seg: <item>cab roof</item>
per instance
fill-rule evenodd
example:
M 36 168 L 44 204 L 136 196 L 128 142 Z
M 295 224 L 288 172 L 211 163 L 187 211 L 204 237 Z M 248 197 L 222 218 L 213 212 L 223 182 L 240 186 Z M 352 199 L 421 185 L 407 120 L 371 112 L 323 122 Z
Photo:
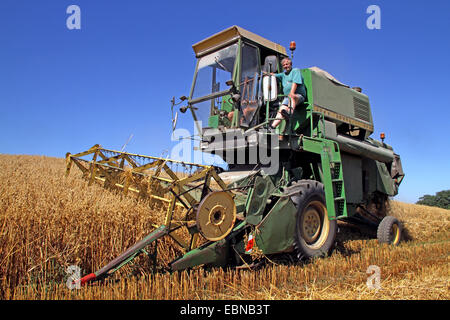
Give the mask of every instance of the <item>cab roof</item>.
M 198 57 L 209 51 L 214 48 L 222 46 L 235 41 L 240 38 L 244 38 L 252 41 L 262 46 L 277 52 L 282 55 L 287 56 L 286 49 L 282 46 L 244 29 L 235 25 L 215 34 L 197 43 L 192 46 L 195 53 L 197 57 Z

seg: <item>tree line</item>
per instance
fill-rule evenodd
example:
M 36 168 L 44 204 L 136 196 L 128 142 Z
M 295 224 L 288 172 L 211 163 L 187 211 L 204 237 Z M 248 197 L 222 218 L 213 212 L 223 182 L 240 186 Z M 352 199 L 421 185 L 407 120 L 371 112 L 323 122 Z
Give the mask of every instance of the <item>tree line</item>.
M 425 195 L 419 198 L 419 200 L 415 203 L 418 204 L 425 205 L 443 208 L 446 209 L 450 209 L 450 190 L 444 190 L 439 192 L 438 192 L 434 195 Z

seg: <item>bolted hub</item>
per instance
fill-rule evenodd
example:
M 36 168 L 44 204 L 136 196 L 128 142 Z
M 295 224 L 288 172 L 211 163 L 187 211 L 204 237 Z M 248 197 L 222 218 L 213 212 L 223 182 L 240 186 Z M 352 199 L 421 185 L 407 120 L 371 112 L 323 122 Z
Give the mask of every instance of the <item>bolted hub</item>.
M 316 209 L 310 207 L 307 212 L 305 212 L 303 227 L 303 231 L 305 238 L 306 243 L 310 243 L 314 242 L 317 238 L 320 232 L 321 221 L 320 216 Z
M 313 249 L 321 247 L 323 243 L 326 239 L 329 231 L 329 221 L 327 215 L 326 207 L 319 201 L 311 201 L 305 209 L 302 215 L 301 222 L 301 230 L 302 236 L 307 246 Z
M 196 223 L 199 231 L 207 240 L 216 241 L 223 239 L 232 231 L 236 217 L 236 207 L 233 198 L 229 193 L 222 191 L 209 193 L 200 203 L 197 209 L 197 214 Z
M 226 214 L 226 209 L 221 205 L 216 205 L 211 209 L 209 217 L 209 221 L 208 224 L 211 223 L 216 226 L 219 226 L 224 222 Z

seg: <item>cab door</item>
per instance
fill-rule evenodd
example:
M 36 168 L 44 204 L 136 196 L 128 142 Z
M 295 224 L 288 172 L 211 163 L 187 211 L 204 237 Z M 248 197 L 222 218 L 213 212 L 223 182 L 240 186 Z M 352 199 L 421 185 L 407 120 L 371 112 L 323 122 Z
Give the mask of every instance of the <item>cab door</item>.
M 256 125 L 258 120 L 257 112 L 258 112 L 259 101 L 261 101 L 260 78 L 260 73 L 259 48 L 243 41 L 241 52 L 241 63 L 240 82 L 239 84 L 241 96 L 240 105 L 240 121 L 239 125 L 243 127 L 250 127 Z

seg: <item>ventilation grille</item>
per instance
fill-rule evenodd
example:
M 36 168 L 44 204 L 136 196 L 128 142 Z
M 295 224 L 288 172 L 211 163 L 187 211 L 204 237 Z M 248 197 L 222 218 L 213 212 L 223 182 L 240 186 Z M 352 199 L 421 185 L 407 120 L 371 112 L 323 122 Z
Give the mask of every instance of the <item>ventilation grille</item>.
M 367 122 L 370 122 L 370 111 L 369 106 L 367 102 L 356 97 L 353 97 L 354 110 L 354 114 L 356 118 L 360 119 Z

